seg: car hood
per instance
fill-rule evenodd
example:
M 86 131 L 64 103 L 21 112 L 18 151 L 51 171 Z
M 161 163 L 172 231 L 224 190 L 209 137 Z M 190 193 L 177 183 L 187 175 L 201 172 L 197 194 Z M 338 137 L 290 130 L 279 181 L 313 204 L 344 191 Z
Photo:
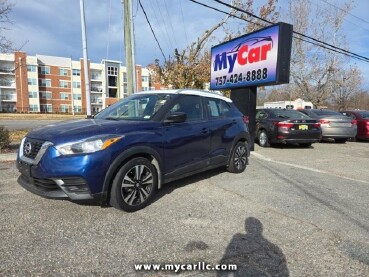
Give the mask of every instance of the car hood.
M 147 122 L 127 121 L 123 120 L 119 121 L 104 120 L 98 119 L 82 119 L 78 120 L 64 121 L 41 127 L 32 131 L 27 134 L 27 137 L 37 139 L 49 141 L 55 144 L 60 144 L 72 141 L 80 140 L 86 138 L 97 135 L 106 134 L 123 134 L 134 130 L 138 130 L 138 123 L 140 132 L 141 131 L 152 126 L 155 122 Z

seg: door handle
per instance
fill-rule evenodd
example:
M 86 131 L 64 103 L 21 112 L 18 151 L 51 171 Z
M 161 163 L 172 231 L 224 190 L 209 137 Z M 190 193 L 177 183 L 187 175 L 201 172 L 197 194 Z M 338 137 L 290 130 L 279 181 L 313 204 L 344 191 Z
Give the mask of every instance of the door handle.
M 207 134 L 209 131 L 209 129 L 207 128 L 202 128 L 201 133 L 203 134 Z

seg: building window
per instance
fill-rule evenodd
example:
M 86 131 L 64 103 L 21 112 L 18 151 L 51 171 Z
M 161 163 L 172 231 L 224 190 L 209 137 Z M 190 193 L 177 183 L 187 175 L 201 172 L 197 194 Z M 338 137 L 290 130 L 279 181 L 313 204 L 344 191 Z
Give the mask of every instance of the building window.
M 74 112 L 78 112 L 81 113 L 82 111 L 82 107 L 80 106 L 74 106 Z
M 80 76 L 80 69 L 74 69 L 72 70 L 73 72 L 73 76 Z
M 147 76 L 142 76 L 142 82 L 148 82 L 149 81 L 149 77 Z
M 40 66 L 40 73 L 44 75 L 49 74 L 50 74 L 50 67 L 48 66 Z
M 112 66 L 108 66 L 108 75 L 116 76 L 118 75 L 118 71 L 117 67 Z
M 43 92 L 41 92 L 41 99 L 52 99 L 52 93 L 47 91 Z
M 73 82 L 73 88 L 80 88 L 81 87 L 81 83 L 79 82 Z
M 64 100 L 68 100 L 69 98 L 69 94 L 64 92 L 61 92 L 60 95 L 60 99 Z
M 28 96 L 29 94 L 29 98 L 37 98 L 38 96 L 38 92 L 34 91 L 29 91 Z
M 41 104 L 40 106 L 41 112 L 45 112 L 49 113 L 52 112 L 52 105 L 50 104 Z
M 27 65 L 27 71 L 30 72 L 37 72 L 37 66 L 35 65 Z
M 127 73 L 124 72 L 123 75 L 123 82 L 127 82 Z
M 70 112 L 69 111 L 69 105 L 60 105 L 60 111 L 66 113 Z
M 68 76 L 68 70 L 64 68 L 60 68 L 59 71 L 59 75 L 62 76 Z
M 39 82 L 40 82 L 40 86 L 43 87 L 51 87 L 51 80 L 49 79 L 40 79 Z
M 36 104 L 30 104 L 29 107 L 29 112 L 38 112 L 39 111 L 38 108 L 39 106 Z
M 37 79 L 32 78 L 28 78 L 28 85 L 37 85 Z
M 64 88 L 68 88 L 68 81 L 64 81 L 62 80 L 60 81 L 59 82 L 59 87 Z
M 81 94 L 73 94 L 73 99 L 76 100 L 81 100 Z

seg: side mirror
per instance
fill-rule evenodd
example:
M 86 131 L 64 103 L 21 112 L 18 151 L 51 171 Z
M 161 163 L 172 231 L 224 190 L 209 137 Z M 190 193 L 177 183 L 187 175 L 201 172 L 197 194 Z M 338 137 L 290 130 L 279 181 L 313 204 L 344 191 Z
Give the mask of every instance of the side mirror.
M 186 113 L 182 112 L 177 112 L 170 114 L 164 121 L 164 123 L 168 124 L 171 123 L 182 123 L 186 121 L 187 117 Z

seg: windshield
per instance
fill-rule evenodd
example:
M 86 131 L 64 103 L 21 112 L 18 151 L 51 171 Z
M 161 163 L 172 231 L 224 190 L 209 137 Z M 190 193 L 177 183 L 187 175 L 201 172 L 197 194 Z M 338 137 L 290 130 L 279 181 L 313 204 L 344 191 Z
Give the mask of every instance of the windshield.
M 309 119 L 310 117 L 298 111 L 294 110 L 288 110 L 276 109 L 278 110 L 274 110 L 273 113 L 277 118 L 296 119 Z
M 172 95 L 164 93 L 158 94 L 136 94 L 126 98 L 112 105 L 105 109 L 95 116 L 95 119 L 118 120 L 131 120 L 146 121 L 151 119 L 158 111 L 172 96 Z

